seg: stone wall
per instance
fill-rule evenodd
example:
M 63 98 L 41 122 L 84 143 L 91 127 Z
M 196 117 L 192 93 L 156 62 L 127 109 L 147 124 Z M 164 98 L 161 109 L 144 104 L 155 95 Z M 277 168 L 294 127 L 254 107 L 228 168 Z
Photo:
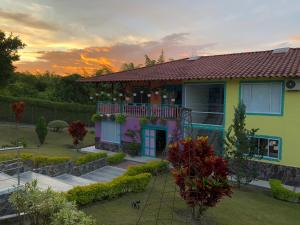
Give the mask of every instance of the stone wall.
M 281 165 L 269 163 L 260 162 L 256 161 L 251 161 L 252 166 L 256 168 L 258 172 L 258 179 L 265 180 L 274 179 L 278 179 L 282 181 L 285 184 L 293 186 L 300 186 L 300 168 Z
M 53 177 L 58 176 L 65 173 L 73 174 L 74 175 L 79 176 L 83 174 L 87 173 L 102 167 L 106 165 L 107 164 L 106 159 L 107 158 L 102 158 L 85 164 L 79 165 L 77 165 L 73 162 L 69 162 L 53 165 L 51 165 L 35 169 L 33 169 L 33 173 L 34 172 L 42 174 Z
M 8 202 L 11 193 L 7 193 L 9 194 L 4 194 L 0 195 L 0 217 L 7 215 L 14 214 L 16 212 L 13 208 L 11 204 L 9 202 L 9 200 Z

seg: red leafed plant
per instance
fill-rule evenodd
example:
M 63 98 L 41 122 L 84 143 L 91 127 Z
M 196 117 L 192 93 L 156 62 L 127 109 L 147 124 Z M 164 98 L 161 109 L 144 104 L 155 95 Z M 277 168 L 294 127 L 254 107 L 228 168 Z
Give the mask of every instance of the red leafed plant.
M 19 102 L 15 102 L 11 103 L 11 106 L 12 110 L 15 114 L 15 116 L 16 122 L 20 122 L 22 113 L 24 112 L 25 108 L 25 103 L 22 101 L 17 101 Z
M 80 121 L 74 121 L 69 125 L 68 130 L 69 134 L 72 136 L 73 140 L 73 144 L 76 146 L 83 140 L 87 132 L 86 128 L 84 123 Z
M 228 182 L 227 175 L 228 175 L 227 162 L 222 158 L 214 155 L 212 146 L 208 144 L 208 137 L 198 137 L 197 139 L 187 138 L 181 141 L 176 142 L 169 145 L 168 158 L 173 166 L 172 173 L 176 183 L 179 187 L 180 195 L 193 210 L 193 216 L 194 218 L 202 216 L 205 210 L 209 207 L 215 206 L 222 197 L 231 195 L 231 187 Z

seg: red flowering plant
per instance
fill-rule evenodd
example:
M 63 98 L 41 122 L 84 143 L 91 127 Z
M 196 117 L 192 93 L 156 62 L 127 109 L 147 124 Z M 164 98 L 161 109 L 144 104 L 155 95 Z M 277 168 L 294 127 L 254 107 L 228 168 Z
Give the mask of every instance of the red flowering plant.
M 23 101 L 19 101 L 17 102 L 13 102 L 11 105 L 12 110 L 15 114 L 15 116 L 16 122 L 20 122 L 22 113 L 24 112 L 25 108 L 25 103 Z
M 198 137 L 197 139 L 187 138 L 181 141 L 175 142 L 169 145 L 168 158 L 173 166 L 172 173 L 176 183 L 179 187 L 180 195 L 193 210 L 193 218 L 200 218 L 207 209 L 216 205 L 222 197 L 231 195 L 231 187 L 229 184 L 227 177 L 228 174 L 227 163 L 223 158 L 214 155 L 213 146 L 208 144 L 208 137 Z
M 77 147 L 79 143 L 83 141 L 84 138 L 87 133 L 87 131 L 83 122 L 79 121 L 74 121 L 69 125 L 68 130 L 69 134 L 72 136 L 73 140 L 73 144 Z

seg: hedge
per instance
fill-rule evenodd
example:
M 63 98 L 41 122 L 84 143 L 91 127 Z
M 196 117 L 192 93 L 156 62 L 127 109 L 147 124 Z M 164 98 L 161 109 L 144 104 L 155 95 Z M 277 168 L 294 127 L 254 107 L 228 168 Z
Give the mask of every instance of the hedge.
M 126 156 L 126 154 L 124 153 L 117 153 L 113 155 L 107 157 L 107 162 L 111 165 L 117 164 L 123 161 L 123 160 Z
M 23 161 L 28 161 L 32 162 L 33 167 L 36 168 L 45 166 L 50 165 L 58 164 L 66 162 L 71 160 L 71 158 L 69 157 L 61 157 L 43 156 L 36 156 L 29 153 L 22 153 L 21 152 L 20 157 L 22 160 Z M 4 154 L 0 154 L 0 162 L 3 161 L 9 160 L 16 159 L 17 156 L 16 153 L 2 153 Z
M 140 192 L 145 190 L 152 177 L 150 173 L 143 173 L 134 176 L 124 175 L 120 177 L 116 178 L 110 182 L 106 183 L 97 183 L 84 186 L 77 186 L 70 190 L 66 194 L 66 198 L 70 201 L 74 201 L 80 205 L 85 205 L 95 201 L 108 200 L 118 197 L 126 193 L 135 192 Z
M 274 198 L 290 202 L 300 203 L 300 192 L 294 192 L 284 187 L 281 181 L 276 179 L 270 179 L 269 182 L 271 189 L 272 194 Z
M 24 97 L 18 97 L 6 96 L 0 95 L 0 120 L 5 121 L 15 121 L 13 113 L 12 114 L 10 103 L 17 101 L 25 101 L 25 110 L 22 116 L 22 122 L 25 123 L 35 124 L 38 117 L 44 116 L 47 121 L 58 120 L 63 120 L 69 122 L 76 120 L 83 120 L 86 124 L 90 124 L 90 115 L 96 111 L 96 106 L 90 105 L 86 105 L 75 103 L 55 102 L 46 100 Z
M 147 162 L 149 163 L 139 165 L 129 166 L 128 170 L 126 173 L 126 175 L 133 176 L 142 173 L 149 173 L 153 175 L 157 175 L 161 173 L 166 172 L 169 168 L 169 162 L 165 160 L 154 160 L 156 161 Z
M 81 165 L 101 158 L 106 158 L 107 156 L 107 154 L 105 153 L 101 153 L 101 152 L 99 153 L 88 153 L 83 155 L 78 158 L 75 162 L 76 165 Z

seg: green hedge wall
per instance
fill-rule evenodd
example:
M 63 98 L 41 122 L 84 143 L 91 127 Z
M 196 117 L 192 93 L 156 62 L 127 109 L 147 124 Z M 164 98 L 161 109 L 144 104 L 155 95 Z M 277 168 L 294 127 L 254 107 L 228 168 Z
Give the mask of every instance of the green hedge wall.
M 63 120 L 69 122 L 76 120 L 84 121 L 88 125 L 92 125 L 92 122 L 90 121 L 91 115 L 95 113 L 96 109 L 96 106 L 90 105 L 84 105 L 76 103 L 70 103 L 54 102 L 45 100 L 30 98 L 26 98 L 7 96 L 0 96 L 0 121 L 4 121 L 13 122 L 15 121 L 13 112 L 11 110 L 11 103 L 15 101 L 25 101 L 25 110 L 22 116 L 21 122 L 26 123 L 35 124 L 38 117 L 44 116 L 47 121 L 58 120 Z
M 269 182 L 271 189 L 272 194 L 274 198 L 279 199 L 285 201 L 291 202 L 300 203 L 300 192 L 295 192 L 288 189 L 284 187 L 281 181 L 276 179 L 270 179 Z
M 165 172 L 169 170 L 169 162 L 165 160 L 154 160 L 156 161 L 151 161 L 145 164 L 130 166 L 129 167 L 126 173 L 126 175 L 132 176 L 143 173 L 149 173 L 155 176 Z

